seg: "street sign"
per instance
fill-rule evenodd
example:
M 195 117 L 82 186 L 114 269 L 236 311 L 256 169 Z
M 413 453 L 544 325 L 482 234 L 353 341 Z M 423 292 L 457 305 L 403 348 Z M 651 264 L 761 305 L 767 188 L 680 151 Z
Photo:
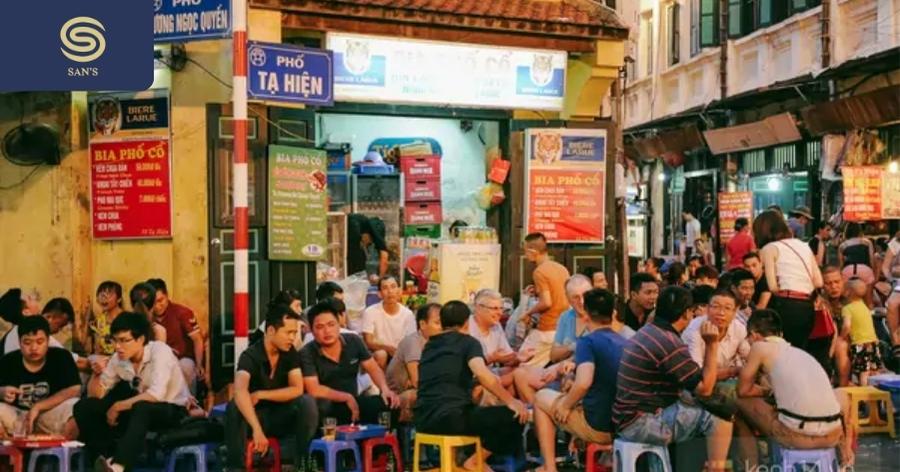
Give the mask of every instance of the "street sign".
M 248 95 L 252 99 L 320 105 L 330 105 L 334 104 L 333 85 L 333 60 L 331 51 L 303 48 L 291 45 L 249 41 L 248 46 Z
M 200 40 L 226 38 L 231 36 L 231 0 L 153 0 L 154 10 L 154 42 L 158 43 L 177 42 L 186 42 Z

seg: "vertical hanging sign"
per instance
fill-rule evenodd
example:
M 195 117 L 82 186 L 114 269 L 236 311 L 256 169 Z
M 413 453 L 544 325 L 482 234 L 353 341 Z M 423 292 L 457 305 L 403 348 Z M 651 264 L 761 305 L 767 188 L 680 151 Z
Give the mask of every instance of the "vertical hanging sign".
M 605 214 L 606 131 L 598 129 L 531 129 L 526 132 L 527 183 L 526 188 L 525 227 L 527 232 L 542 232 L 549 242 L 564 243 L 604 244 Z
M 127 93 L 93 94 L 89 96 L 90 139 L 89 152 L 91 163 L 91 200 L 92 234 L 95 239 L 138 239 L 167 238 L 172 236 L 171 171 L 168 91 L 153 91 L 135 94 Z
M 270 260 L 304 261 L 317 261 L 324 257 L 327 244 L 327 195 L 326 152 L 314 149 L 273 145 L 269 147 L 268 162 L 269 175 L 268 198 L 268 251 Z

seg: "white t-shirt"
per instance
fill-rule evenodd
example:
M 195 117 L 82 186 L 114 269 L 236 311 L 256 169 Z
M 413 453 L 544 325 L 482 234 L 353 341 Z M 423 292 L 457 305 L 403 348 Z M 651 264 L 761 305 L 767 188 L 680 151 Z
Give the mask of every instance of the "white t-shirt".
M 719 348 L 717 352 L 717 367 L 721 369 L 732 367 L 741 367 L 749 354 L 750 346 L 746 339 L 747 335 L 746 325 L 741 322 L 736 315 L 729 326 L 725 336 L 719 343 Z M 704 362 L 706 344 L 700 333 L 701 325 L 709 319 L 705 315 L 693 319 L 682 334 L 682 339 L 687 346 L 691 357 L 702 369 Z
M 473 314 L 468 321 L 468 328 L 469 334 L 480 342 L 482 346 L 485 358 L 489 357 L 496 353 L 507 353 L 512 351 L 510 345 L 503 329 L 499 323 L 492 326 L 487 334 L 482 333 Z
M 702 229 L 700 222 L 696 218 L 686 223 L 686 240 L 685 245 L 690 248 L 694 248 L 697 238 L 701 235 Z
M 815 287 L 811 275 L 816 265 L 815 257 L 809 245 L 798 239 L 792 238 L 769 243 L 764 248 L 774 247 L 777 252 L 775 267 L 778 286 L 779 290 L 785 290 L 808 294 L 814 293 Z
M 167 344 L 156 341 L 151 341 L 144 346 L 144 351 L 139 371 L 135 373 L 133 365 L 130 361 L 120 359 L 117 355 L 112 356 L 104 371 L 100 374 L 100 383 L 103 389 L 104 395 L 120 381 L 133 382 L 137 379 L 137 392 L 142 393 L 149 393 L 160 402 L 165 402 L 184 406 L 190 401 L 190 394 L 184 377 L 181 373 L 178 359 Z
M 402 339 L 408 335 L 416 332 L 416 326 L 415 317 L 411 310 L 401 304 L 397 313 L 390 315 L 384 310 L 383 303 L 380 302 L 369 307 L 363 312 L 362 319 L 362 333 L 373 334 L 378 343 L 390 346 L 396 348 Z

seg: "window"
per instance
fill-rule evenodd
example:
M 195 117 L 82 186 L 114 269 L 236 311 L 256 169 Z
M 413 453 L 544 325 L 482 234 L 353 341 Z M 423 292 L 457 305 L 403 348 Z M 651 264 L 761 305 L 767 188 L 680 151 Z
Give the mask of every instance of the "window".
M 679 23 L 680 15 L 680 5 L 675 3 L 667 7 L 668 21 L 669 45 L 669 65 L 677 64 L 680 60 L 680 27 Z
M 751 33 L 755 28 L 755 17 L 756 5 L 759 0 L 728 0 L 728 5 L 729 9 L 728 16 L 728 34 L 730 38 L 737 38 Z
M 690 9 L 691 20 L 690 23 L 690 44 L 691 56 L 696 56 L 701 51 L 699 30 L 700 26 L 700 15 L 699 0 L 691 0 Z
M 782 0 L 757 0 L 758 10 L 758 19 L 757 26 L 762 27 L 769 26 L 780 22 L 787 18 L 788 14 L 788 1 Z
M 653 46 L 654 42 L 653 33 L 653 20 L 652 11 L 645 13 L 641 15 L 641 35 L 640 39 L 642 43 L 641 54 L 643 61 L 643 65 L 644 77 L 652 75 L 654 63 L 654 50 Z
M 719 16 L 718 0 L 695 0 L 695 3 L 698 7 L 699 13 L 698 17 L 699 29 L 699 44 L 701 48 L 715 46 L 719 44 L 718 32 Z

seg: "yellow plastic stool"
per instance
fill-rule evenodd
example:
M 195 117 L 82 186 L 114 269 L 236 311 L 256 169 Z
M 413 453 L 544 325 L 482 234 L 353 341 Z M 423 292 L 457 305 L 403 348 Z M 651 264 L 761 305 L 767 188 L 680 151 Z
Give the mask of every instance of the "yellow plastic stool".
M 850 423 L 856 426 L 859 434 L 887 432 L 891 438 L 895 438 L 894 410 L 890 393 L 870 386 L 861 387 L 844 387 L 840 389 L 848 394 L 850 401 Z M 859 416 L 859 403 L 865 403 L 868 408 L 868 418 L 861 420 Z M 885 403 L 886 418 L 882 418 L 879 413 L 879 403 Z
M 421 472 L 419 463 L 421 446 L 429 445 L 438 447 L 440 452 L 440 472 L 453 472 L 458 469 L 456 466 L 455 456 L 453 453 L 454 448 L 474 445 L 476 448 L 477 470 L 482 470 L 483 468 L 481 443 L 479 437 L 461 436 L 449 436 L 425 434 L 416 432 L 415 436 L 413 460 L 413 472 Z

